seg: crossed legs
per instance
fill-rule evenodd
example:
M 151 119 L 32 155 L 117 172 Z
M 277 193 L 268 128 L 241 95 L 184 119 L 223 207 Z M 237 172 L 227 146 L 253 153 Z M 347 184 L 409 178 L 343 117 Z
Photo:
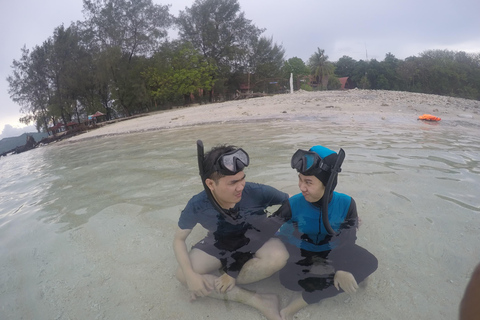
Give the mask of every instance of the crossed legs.
M 253 258 L 246 262 L 242 268 L 236 280 L 236 284 L 249 284 L 269 277 L 281 269 L 285 265 L 288 258 L 288 253 L 281 241 L 275 238 L 271 238 L 255 253 Z M 277 295 L 271 294 L 258 294 L 236 286 L 225 293 L 220 293 L 213 290 L 209 295 L 209 297 L 239 302 L 253 307 L 260 311 L 268 320 L 277 320 L 281 319 L 279 312 L 279 304 Z M 222 267 L 219 259 L 197 248 L 193 248 L 189 254 L 190 259 L 194 272 L 203 275 L 206 280 L 214 287 L 214 282 L 217 277 L 212 274 Z M 180 267 L 175 274 L 177 278 L 181 283 L 186 284 L 185 277 Z

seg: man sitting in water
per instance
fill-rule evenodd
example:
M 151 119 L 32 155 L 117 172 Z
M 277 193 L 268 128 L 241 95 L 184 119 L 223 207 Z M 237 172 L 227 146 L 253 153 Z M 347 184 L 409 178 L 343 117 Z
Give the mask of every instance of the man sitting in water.
M 297 170 L 299 179 L 298 183 L 301 193 L 291 197 L 274 215 L 288 221 L 280 228 L 278 235 L 285 243 L 289 253 L 289 258 L 287 264 L 280 272 L 281 283 L 290 290 L 301 292 L 280 312 L 282 319 L 293 319 L 294 314 L 309 304 L 316 303 L 323 299 L 334 296 L 342 292 L 353 293 L 357 290 L 358 284 L 377 269 L 378 261 L 371 253 L 355 244 L 358 219 L 355 201 L 350 196 L 333 191 L 337 182 L 337 177 L 344 155 L 342 148 L 338 154 L 331 150 L 321 146 L 314 146 L 309 151 L 299 150 L 292 156 L 291 167 Z
M 192 197 L 181 214 L 174 237 L 173 247 L 179 266 L 176 273 L 178 280 L 187 286 L 190 291 L 192 300 L 206 296 L 240 302 L 256 308 L 265 315 L 267 319 L 280 319 L 278 297 L 272 294 L 257 294 L 240 288 L 235 284 L 247 284 L 267 278 L 282 268 L 288 259 L 288 253 L 280 240 L 272 237 L 279 228 L 279 224 L 266 217 L 265 209 L 270 206 L 280 204 L 288 199 L 288 195 L 269 186 L 246 182 L 243 168 L 249 165 L 249 156 L 244 150 L 231 146 L 223 146 L 215 147 L 203 157 L 203 144 L 199 140 L 197 143 L 200 173 L 205 190 Z M 185 242 L 197 222 L 209 231 L 206 237 L 194 245 L 189 253 Z M 215 275 L 218 270 L 222 275 Z

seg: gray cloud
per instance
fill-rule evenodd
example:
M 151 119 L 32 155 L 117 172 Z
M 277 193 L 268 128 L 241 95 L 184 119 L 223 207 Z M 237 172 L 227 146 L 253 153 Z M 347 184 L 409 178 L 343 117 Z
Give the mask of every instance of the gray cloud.
M 15 137 L 23 134 L 24 133 L 37 132 L 36 128 L 33 126 L 28 126 L 21 128 L 15 128 L 8 124 L 6 124 L 3 129 L 2 133 L 0 135 L 0 140 L 4 138 L 13 137 Z

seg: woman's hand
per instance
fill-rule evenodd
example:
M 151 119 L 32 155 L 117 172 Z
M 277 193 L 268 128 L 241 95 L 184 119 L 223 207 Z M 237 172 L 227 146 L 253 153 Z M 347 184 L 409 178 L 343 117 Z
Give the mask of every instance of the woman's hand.
M 350 294 L 351 294 L 355 293 L 358 288 L 358 285 L 353 275 L 349 272 L 339 270 L 335 272 L 334 280 L 334 284 L 337 289 L 337 290 L 342 289 L 346 292 Z

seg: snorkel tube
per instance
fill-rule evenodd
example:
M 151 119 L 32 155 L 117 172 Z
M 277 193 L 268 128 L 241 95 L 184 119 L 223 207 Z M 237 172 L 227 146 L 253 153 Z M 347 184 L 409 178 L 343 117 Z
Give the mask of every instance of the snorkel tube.
M 337 160 L 334 165 L 331 169 L 331 173 L 329 179 L 325 188 L 324 197 L 326 197 L 322 203 L 322 218 L 323 224 L 327 232 L 331 235 L 336 235 L 336 233 L 329 223 L 328 214 L 328 205 L 330 201 L 330 196 L 333 183 L 341 170 L 341 166 L 343 162 L 345 157 L 345 153 L 343 149 L 339 149 Z
M 201 140 L 197 140 L 197 153 L 199 172 L 202 182 L 203 185 L 208 198 L 212 204 L 215 209 L 219 212 L 224 214 L 225 212 L 220 206 L 214 198 L 212 193 L 210 189 L 208 187 L 205 182 L 206 177 L 204 176 L 205 174 L 203 165 L 204 159 L 204 146 L 202 141 Z

